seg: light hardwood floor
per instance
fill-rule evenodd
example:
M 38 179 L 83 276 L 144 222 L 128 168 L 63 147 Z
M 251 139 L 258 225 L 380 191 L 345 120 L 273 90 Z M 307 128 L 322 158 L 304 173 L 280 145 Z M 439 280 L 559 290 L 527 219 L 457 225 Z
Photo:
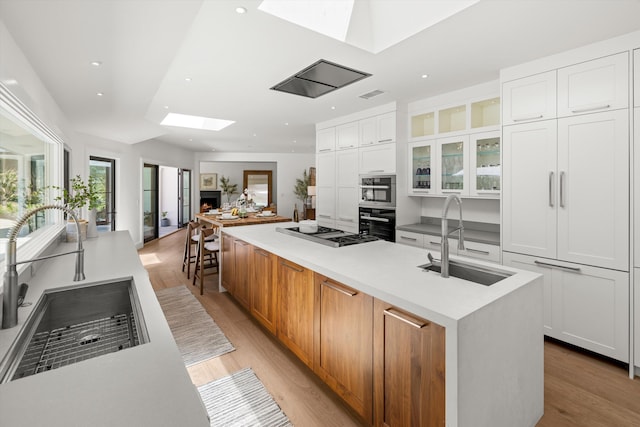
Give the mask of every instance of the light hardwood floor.
M 233 344 L 235 351 L 199 364 L 188 369 L 194 384 L 201 385 L 250 366 L 295 426 L 358 426 L 363 425 L 356 415 L 304 365 L 255 321 L 228 294 L 217 292 L 217 275 L 206 276 L 204 295 L 200 296 L 198 290 L 181 270 L 185 233 L 180 231 L 149 243 L 139 251 L 140 258 L 148 271 L 154 290 L 181 285 L 187 285 Z M 538 427 L 640 427 L 640 378 L 629 379 L 627 367 L 548 340 L 545 344 L 545 413 Z

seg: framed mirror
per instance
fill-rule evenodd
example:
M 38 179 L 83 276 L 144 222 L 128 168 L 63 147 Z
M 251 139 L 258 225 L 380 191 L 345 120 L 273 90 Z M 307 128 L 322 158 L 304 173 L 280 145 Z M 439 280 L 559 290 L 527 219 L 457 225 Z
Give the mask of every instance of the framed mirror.
M 243 181 L 243 189 L 247 188 L 249 193 L 252 197 L 256 205 L 264 207 L 270 206 L 272 202 L 272 171 L 268 170 L 244 170 Z

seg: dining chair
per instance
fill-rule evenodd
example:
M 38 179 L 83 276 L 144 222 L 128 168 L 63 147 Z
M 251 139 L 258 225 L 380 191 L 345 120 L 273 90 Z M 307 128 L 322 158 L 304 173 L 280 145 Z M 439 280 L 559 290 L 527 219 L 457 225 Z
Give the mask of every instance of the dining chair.
M 203 295 L 204 283 L 204 277 L 213 274 L 217 274 L 219 271 L 218 254 L 220 250 L 219 240 L 207 240 L 208 236 L 213 236 L 217 229 L 202 229 L 198 236 L 198 240 L 195 265 L 194 270 L 194 276 L 192 284 L 195 286 L 198 278 L 200 283 L 200 294 Z M 207 269 L 211 270 L 215 269 L 215 271 L 206 272 Z
M 196 251 L 201 229 L 205 229 L 204 225 L 196 221 L 190 221 L 187 225 L 186 237 L 184 250 L 182 270 L 184 273 L 186 265 L 188 280 L 190 277 L 190 265 L 196 261 Z M 214 240 L 218 237 L 214 232 L 206 236 L 209 242 Z

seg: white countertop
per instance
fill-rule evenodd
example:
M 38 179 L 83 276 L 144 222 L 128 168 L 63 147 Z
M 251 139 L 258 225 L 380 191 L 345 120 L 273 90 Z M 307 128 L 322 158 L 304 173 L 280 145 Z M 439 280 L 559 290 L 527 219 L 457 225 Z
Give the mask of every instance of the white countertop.
M 88 283 L 124 277 L 133 277 L 149 336 L 149 342 L 132 348 L 98 357 L 0 385 L 0 425 L 13 426 L 209 426 L 207 415 L 198 393 L 191 381 L 146 273 L 127 231 L 104 234 L 84 242 L 86 281 L 72 283 L 75 255 L 68 255 L 47 261 L 29 282 L 29 289 L 25 300 L 35 303 L 29 308 L 19 308 L 19 323 L 17 327 L 0 331 L 0 356 L 4 356 L 44 290 L 73 284 Z M 55 252 L 75 249 L 75 243 L 61 243 Z
M 224 232 L 305 267 L 332 278 L 356 289 L 447 327 L 455 326 L 458 321 L 534 280 L 538 274 L 480 261 L 464 261 L 517 273 L 491 286 L 486 286 L 451 277 L 446 279 L 433 272 L 424 272 L 416 267 L 427 262 L 427 250 L 385 241 L 379 241 L 337 248 L 333 248 L 314 242 L 277 232 L 276 227 L 294 227 L 296 222 L 228 228 Z M 433 252 L 434 257 L 439 258 L 441 254 Z

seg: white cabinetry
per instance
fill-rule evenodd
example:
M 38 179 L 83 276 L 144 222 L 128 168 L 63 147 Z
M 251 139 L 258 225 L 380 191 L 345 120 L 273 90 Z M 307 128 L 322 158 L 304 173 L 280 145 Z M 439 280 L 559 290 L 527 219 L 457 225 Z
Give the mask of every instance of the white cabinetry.
M 359 121 L 359 146 L 365 146 L 377 144 L 382 144 L 396 142 L 396 113 L 395 111 L 364 119 Z
M 501 169 L 501 144 L 500 131 L 487 132 L 471 134 L 469 138 L 469 153 L 470 157 L 469 178 L 469 194 L 472 196 L 478 196 L 499 197 L 500 193 Z
M 562 117 L 593 112 L 627 108 L 629 104 L 628 65 L 628 52 L 623 52 L 618 54 L 597 59 L 559 69 L 557 73 L 558 82 L 557 105 L 558 117 Z
M 342 125 L 335 127 L 336 141 L 336 150 L 346 149 L 350 149 L 358 147 L 358 135 L 359 129 L 358 122 L 352 122 Z
M 550 336 L 624 362 L 629 361 L 629 273 L 577 264 L 572 264 L 516 254 L 504 253 L 503 263 L 509 266 L 543 274 L 545 299 L 544 304 L 544 316 L 545 334 Z
M 360 147 L 358 151 L 359 155 L 359 172 L 362 174 L 373 174 L 384 173 L 395 174 L 396 170 L 396 143 L 390 143 L 388 144 L 377 144 L 365 147 Z
M 436 157 L 435 153 L 436 149 L 435 140 L 426 140 L 428 141 L 413 142 L 408 144 L 409 165 L 408 169 L 409 195 L 435 194 L 437 188 L 437 184 L 434 164 Z
M 438 191 L 441 194 L 453 194 L 469 195 L 469 149 L 468 142 L 469 140 L 467 134 L 455 137 L 436 139 L 437 147 L 436 154 L 438 170 L 439 170 Z
M 317 160 L 316 183 L 317 200 L 316 205 L 316 217 L 319 225 L 327 227 L 335 227 L 336 209 L 335 186 L 336 170 L 335 163 L 336 155 L 335 151 L 317 153 Z
M 636 268 L 634 278 L 635 278 L 634 295 L 635 318 L 634 327 L 634 352 L 635 366 L 640 368 L 640 268 Z
M 503 126 L 535 120 L 544 120 L 556 117 L 556 70 L 547 72 L 503 83 L 502 96 L 502 122 Z
M 505 168 L 504 191 L 504 250 L 621 270 L 628 270 L 629 170 L 627 157 L 628 149 L 628 119 L 624 110 L 560 119 L 557 123 L 557 155 L 554 129 L 556 121 L 546 121 L 504 128 L 504 158 Z
M 633 98 L 634 97 L 633 105 L 636 107 L 640 107 L 640 49 L 634 49 L 634 78 L 633 80 L 634 92 Z
M 640 176 L 640 108 L 634 108 L 634 140 L 635 144 L 634 154 L 635 158 L 634 165 L 634 174 L 636 183 L 634 186 L 634 202 L 635 206 L 634 211 L 635 235 L 635 252 L 634 250 L 635 258 L 635 266 L 640 268 L 640 184 L 638 184 Z M 640 80 L 638 80 L 638 85 L 640 85 Z M 640 305 L 638 305 L 638 310 L 640 310 Z M 640 311 L 638 316 L 640 319 Z
M 396 230 L 396 242 L 402 244 L 423 248 L 424 244 L 425 237 L 431 237 L 428 235 L 402 230 Z
M 335 152 L 336 154 L 336 228 L 354 233 L 358 233 L 359 229 L 358 210 L 358 171 L 357 167 L 358 161 L 358 154 L 356 149 Z
M 316 133 L 316 152 L 321 153 L 335 150 L 336 142 L 336 135 L 334 127 L 318 130 Z
M 450 254 L 454 255 L 485 260 L 485 261 L 498 263 L 500 260 L 500 246 L 483 243 L 465 241 L 465 250 L 457 250 L 458 239 L 449 238 L 449 244 Z M 419 233 L 403 230 L 396 230 L 396 243 L 417 247 L 440 252 L 441 248 L 441 240 L 440 236 Z

